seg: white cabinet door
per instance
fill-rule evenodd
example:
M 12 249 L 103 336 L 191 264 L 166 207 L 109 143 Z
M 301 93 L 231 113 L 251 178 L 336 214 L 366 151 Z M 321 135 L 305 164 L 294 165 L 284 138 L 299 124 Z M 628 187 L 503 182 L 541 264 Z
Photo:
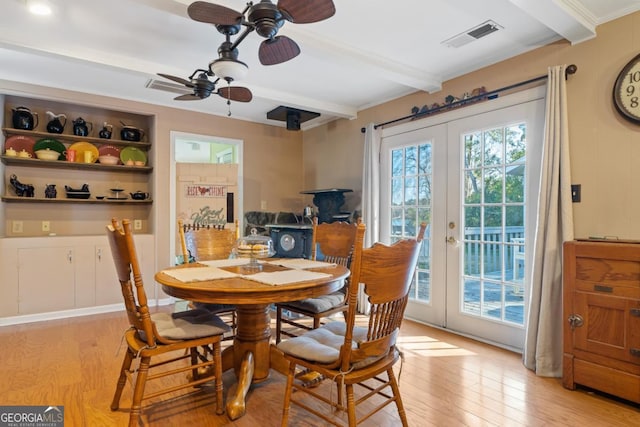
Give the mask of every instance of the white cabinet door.
M 123 299 L 120 285 L 117 276 L 110 246 L 107 244 L 95 246 L 95 306 L 119 303 L 123 303 Z M 154 241 L 153 236 L 147 235 L 135 235 L 134 240 L 138 259 L 143 278 L 146 294 L 150 304 L 156 299 L 154 275 L 155 274 L 154 249 Z
M 18 310 L 19 314 L 30 314 L 71 309 L 75 307 L 75 283 L 74 260 L 74 247 L 23 248 L 18 250 L 18 279 L 19 295 Z
M 120 285 L 117 277 L 110 246 L 108 245 L 99 245 L 95 247 L 95 305 L 103 305 L 119 303 L 123 303 L 123 298 Z

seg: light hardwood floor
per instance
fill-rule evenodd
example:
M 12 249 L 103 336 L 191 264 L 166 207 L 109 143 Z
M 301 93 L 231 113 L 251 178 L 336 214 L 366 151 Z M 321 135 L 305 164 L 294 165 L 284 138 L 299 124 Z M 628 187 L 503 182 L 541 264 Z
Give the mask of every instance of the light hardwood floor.
M 399 382 L 410 426 L 640 426 L 640 405 L 621 401 L 583 389 L 571 391 L 562 388 L 560 379 L 537 377 L 522 365 L 520 355 L 406 320 L 403 327 L 400 345 L 406 355 Z M 64 405 L 66 427 L 85 426 L 126 426 L 131 393 L 125 388 L 119 411 L 112 412 L 109 408 L 123 354 L 121 336 L 127 325 L 124 313 L 112 313 L 0 328 L 0 405 Z M 285 377 L 273 372 L 269 381 L 252 387 L 247 400 L 247 414 L 233 423 L 224 415 L 216 416 L 213 409 L 214 401 L 206 387 L 194 395 L 155 405 L 144 411 L 142 419 L 145 426 L 279 426 Z M 395 426 L 400 423 L 394 406 L 389 406 L 363 425 L 368 426 Z M 324 424 L 293 407 L 290 426 L 320 426 Z M 230 371 L 224 375 L 226 392 L 234 389 L 235 378 Z

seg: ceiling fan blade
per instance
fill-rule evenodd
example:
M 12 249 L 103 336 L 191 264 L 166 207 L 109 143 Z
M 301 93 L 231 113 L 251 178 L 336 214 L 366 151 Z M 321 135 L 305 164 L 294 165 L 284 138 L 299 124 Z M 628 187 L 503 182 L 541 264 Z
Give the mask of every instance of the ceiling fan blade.
M 157 73 L 158 75 L 162 77 L 173 81 L 184 85 L 188 87 L 193 87 L 194 85 L 188 80 L 178 77 L 166 74 L 161 73 Z
M 283 11 L 291 17 L 291 22 L 296 23 L 312 23 L 324 20 L 334 15 L 336 11 L 335 6 L 332 0 L 310 0 L 306 1 L 294 0 L 280 0 L 278 3 L 278 8 Z
M 300 52 L 300 49 L 296 42 L 286 36 L 277 36 L 272 39 L 264 40 L 259 47 L 259 58 L 262 65 L 273 65 L 285 62 L 298 56 Z
M 190 18 L 196 21 L 218 25 L 235 25 L 239 23 L 242 18 L 242 14 L 232 9 L 223 6 L 202 1 L 196 1 L 188 6 L 187 12 Z
M 183 94 L 185 95 L 180 95 L 174 98 L 174 100 L 185 101 L 198 100 L 203 99 L 193 94 Z
M 250 102 L 252 99 L 252 95 L 251 91 L 247 88 L 243 87 L 231 86 L 226 86 L 228 87 L 223 87 L 218 90 L 218 95 L 226 99 L 229 99 L 238 102 Z

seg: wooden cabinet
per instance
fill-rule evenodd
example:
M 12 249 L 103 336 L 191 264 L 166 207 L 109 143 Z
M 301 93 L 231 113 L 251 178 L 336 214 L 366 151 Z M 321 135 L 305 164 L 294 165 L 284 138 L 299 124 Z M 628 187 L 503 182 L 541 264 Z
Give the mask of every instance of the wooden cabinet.
M 573 241 L 564 243 L 563 264 L 563 315 L 564 319 L 563 360 L 563 385 L 572 390 L 579 384 L 636 402 L 640 403 L 640 243 L 591 241 Z

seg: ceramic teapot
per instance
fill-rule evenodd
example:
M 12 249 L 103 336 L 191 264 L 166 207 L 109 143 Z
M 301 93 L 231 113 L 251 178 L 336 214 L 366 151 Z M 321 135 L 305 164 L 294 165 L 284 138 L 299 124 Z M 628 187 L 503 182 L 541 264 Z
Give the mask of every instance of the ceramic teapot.
M 121 121 L 121 123 L 123 126 L 121 130 L 121 139 L 127 141 L 131 141 L 136 142 L 141 141 L 145 134 L 143 130 L 135 127 L 127 125 Z
M 131 198 L 135 200 L 144 200 L 149 198 L 150 196 L 148 192 L 144 192 L 138 191 L 134 193 L 130 193 Z
M 78 117 L 77 119 L 73 121 L 73 131 L 74 135 L 79 136 L 88 136 L 92 130 L 92 123 L 85 121 L 82 117 Z
M 12 110 L 12 117 L 13 127 L 16 129 L 29 130 L 33 130 L 38 124 L 38 116 L 36 112 L 31 112 L 29 108 L 23 107 L 18 107 Z
M 52 111 L 47 111 L 46 114 L 49 120 L 46 128 L 48 133 L 54 133 L 59 134 L 63 133 L 66 123 L 67 119 L 65 114 L 61 114 L 55 115 Z M 61 119 L 65 121 L 63 123 Z
M 103 139 L 110 139 L 112 135 L 112 125 L 111 125 L 104 121 L 102 130 L 99 131 L 99 137 Z

